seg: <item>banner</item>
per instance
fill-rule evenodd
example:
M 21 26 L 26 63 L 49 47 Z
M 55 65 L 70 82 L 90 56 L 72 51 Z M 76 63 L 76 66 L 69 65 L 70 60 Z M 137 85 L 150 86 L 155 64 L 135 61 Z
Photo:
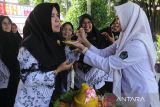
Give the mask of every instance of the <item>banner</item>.
M 8 3 L 0 2 L 0 15 L 8 15 L 23 16 L 28 16 L 33 9 L 35 7 L 25 5 L 21 5 L 10 3 Z

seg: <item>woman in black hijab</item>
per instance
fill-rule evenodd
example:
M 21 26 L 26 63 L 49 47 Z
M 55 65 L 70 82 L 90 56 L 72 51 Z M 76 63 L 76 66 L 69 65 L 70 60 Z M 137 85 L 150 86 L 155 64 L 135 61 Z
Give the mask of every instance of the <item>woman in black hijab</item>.
M 29 36 L 31 32 L 30 33 L 29 22 L 29 17 L 28 17 L 25 22 L 25 26 L 23 28 L 23 39 L 22 37 L 23 40 Z M 29 14 L 32 14 L 32 10 L 31 13 Z
M 65 72 L 61 73 L 60 77 L 61 83 L 61 93 L 63 93 L 67 91 L 71 88 L 73 88 L 72 85 L 72 81 L 74 80 L 71 80 L 71 77 L 73 70 L 73 66 L 72 69 L 68 70 L 68 72 Z M 63 37 L 64 41 L 75 41 L 74 34 L 74 28 L 71 22 L 65 22 L 61 27 L 61 36 Z M 77 61 L 79 59 L 80 53 L 75 51 L 74 49 L 76 48 L 66 45 L 65 48 L 65 50 L 66 58 L 71 62 Z M 70 72 L 71 70 L 72 72 Z
M 19 84 L 16 98 L 14 107 L 48 107 L 51 99 L 52 94 L 55 88 L 55 78 L 57 74 L 65 70 L 69 69 L 72 65 L 72 62 L 70 65 L 67 60 L 66 62 L 65 56 L 64 47 L 62 43 L 61 42 L 61 35 L 60 37 L 58 33 L 60 30 L 60 21 L 59 17 L 60 13 L 59 6 L 57 3 L 42 3 L 38 5 L 34 8 L 34 9 L 30 14 L 27 20 L 27 27 L 25 31 L 28 32 L 29 35 L 25 37 L 23 41 L 22 42 L 22 46 L 19 51 L 18 58 L 18 59 L 20 63 L 21 74 L 21 78 Z
M 100 33 L 96 27 L 95 27 L 91 17 L 89 14 L 82 14 L 84 15 L 80 16 L 79 21 L 79 28 L 82 28 L 80 27 L 84 28 L 87 38 L 95 47 L 100 48 L 104 48 L 105 46 L 105 42 L 107 41 L 103 41 L 103 38 L 101 34 L 100 36 Z M 79 68 L 84 72 L 86 72 L 90 70 L 91 68 L 92 67 L 87 64 L 84 64 L 83 61 L 80 60 L 84 58 L 80 58 L 79 65 L 78 63 L 78 68 Z M 83 57 L 82 55 L 81 57 Z
M 0 52 L 1 58 L 5 65 L 8 67 L 10 74 L 9 82 L 8 87 L 7 89 L 2 89 L 6 91 L 3 92 L 4 95 L 0 96 L 1 97 L 0 100 L 0 106 L 5 107 L 13 107 L 14 102 L 17 90 L 18 83 L 19 79 L 19 64 L 17 58 L 19 46 L 19 43 L 15 37 L 14 39 L 14 36 L 11 31 L 11 26 L 12 22 L 10 18 L 8 16 L 4 16 L 0 18 Z
M 103 41 L 104 37 L 101 35 L 99 31 L 95 26 L 93 22 L 92 17 L 88 14 L 82 14 L 84 15 L 80 16 L 79 21 L 79 28 L 82 28 L 80 27 L 84 28 L 85 31 L 87 35 L 87 39 L 95 46 L 98 48 L 105 48 L 106 46 L 106 41 Z
M 117 20 L 117 18 L 115 18 L 112 22 L 109 27 L 104 28 L 100 31 L 102 35 L 103 34 L 106 38 L 108 43 L 108 47 L 109 46 L 115 41 L 119 38 L 120 31 L 119 33 L 117 30 L 117 29 L 119 26 Z M 106 35 L 106 33 L 107 33 L 107 34 Z M 115 40 L 112 40 L 113 39 Z
M 96 89 L 98 89 L 102 88 L 105 84 L 105 82 L 109 80 L 110 78 L 111 80 L 110 76 L 103 71 L 97 68 L 95 68 L 87 64 L 83 63 L 83 55 L 81 55 L 80 60 L 76 63 L 75 72 L 76 70 L 76 75 L 75 86 L 78 88 L 80 88 L 81 84 L 85 82 L 90 86 Z M 105 40 L 104 36 L 102 36 L 95 26 L 94 25 L 94 24 L 90 15 L 86 14 L 82 14 L 84 15 L 80 16 L 79 25 L 80 25 L 79 28 L 81 28 L 82 27 L 85 31 L 88 41 L 90 41 L 95 47 L 99 48 L 103 48 L 107 46 L 106 40 Z M 99 93 L 102 94 L 104 93 Z
M 19 32 L 18 33 L 18 28 L 16 24 L 14 23 L 12 23 L 12 27 L 10 28 L 12 28 L 12 32 L 15 38 L 17 38 L 17 40 L 20 44 L 22 40 L 22 38 Z

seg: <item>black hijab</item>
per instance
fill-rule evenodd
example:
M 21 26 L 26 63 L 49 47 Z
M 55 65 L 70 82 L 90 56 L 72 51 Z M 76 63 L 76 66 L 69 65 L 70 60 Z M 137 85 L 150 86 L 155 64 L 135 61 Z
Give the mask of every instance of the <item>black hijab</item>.
M 91 17 L 89 14 L 83 14 L 83 15 L 79 17 L 79 28 L 83 26 L 82 25 L 85 18 L 86 20 L 86 18 L 90 20 L 92 24 L 92 30 L 89 32 L 87 32 L 87 39 L 90 43 L 96 47 L 101 49 L 106 47 L 107 44 L 106 41 L 103 40 L 105 40 L 98 30 L 95 26 Z M 84 72 L 88 72 L 92 67 L 90 65 L 83 63 L 83 55 L 81 55 L 79 60 L 78 63 L 78 68 L 82 70 Z
M 107 44 L 105 40 L 104 42 L 104 37 L 101 35 L 99 31 L 95 26 L 93 22 L 92 17 L 88 14 L 82 14 L 84 15 L 80 16 L 79 21 L 79 28 L 83 26 L 82 25 L 85 18 L 86 20 L 86 18 L 90 20 L 92 24 L 92 28 L 91 32 L 87 32 L 87 38 L 89 42 L 92 42 L 90 43 L 96 47 L 101 49 L 106 47 L 107 45 L 105 44 Z
M 19 32 L 18 33 L 18 29 L 17 32 L 15 34 L 12 30 L 12 32 L 15 38 L 17 38 L 17 40 L 20 44 L 22 40 L 22 38 Z M 18 28 L 16 24 L 14 23 L 12 23 L 12 26 L 16 26 L 17 30 Z
M 50 71 L 51 70 L 55 70 L 64 60 L 65 62 L 65 57 L 64 46 L 58 42 L 62 40 L 61 35 L 60 37 L 58 33 L 54 33 L 52 30 L 51 23 L 51 15 L 53 7 L 55 7 L 59 14 L 60 12 L 59 5 L 56 3 L 42 3 L 38 5 L 37 5 L 34 9 L 30 14 L 28 18 L 25 26 L 28 26 L 23 28 L 25 28 L 25 38 L 23 42 L 22 41 L 22 46 L 23 46 L 28 49 L 29 52 L 37 59 L 39 64 L 39 68 L 44 72 Z M 29 36 L 26 36 L 26 31 L 28 35 L 29 33 Z
M 3 31 L 2 26 L 2 21 L 6 18 L 11 22 L 10 18 L 7 16 L 2 16 L 4 17 L 0 18 L 0 50 L 1 58 L 4 63 L 8 68 L 10 72 L 10 77 L 8 86 L 6 92 L 7 90 L 7 94 L 3 97 L 5 98 L 5 97 L 9 98 L 7 99 L 7 103 L 8 107 L 13 106 L 15 97 L 16 96 L 17 88 L 19 80 L 19 74 L 20 76 L 19 71 L 20 71 L 19 64 L 19 63 L 17 59 L 18 52 L 19 48 L 19 44 L 11 31 L 9 32 L 7 32 Z
M 19 42 L 17 41 L 17 37 L 16 39 L 11 31 L 9 32 L 7 32 L 3 31 L 2 26 L 2 21 L 6 18 L 8 19 L 10 23 L 12 23 L 11 19 L 7 16 L 4 16 L 0 18 L 0 54 L 2 55 L 2 59 L 7 66 L 11 71 L 15 68 L 16 68 L 14 65 L 14 64 L 18 63 L 17 56 L 18 54 L 19 46 Z M 18 67 L 17 68 L 19 68 L 18 64 L 17 65 Z M 16 63 L 15 62 L 16 60 Z
M 91 32 L 87 32 L 87 38 L 91 43 L 92 44 L 98 48 L 101 48 L 101 42 L 100 44 L 101 40 L 100 42 L 100 36 L 101 36 L 97 29 L 94 25 L 93 21 L 90 15 L 88 14 L 82 14 L 84 15 L 80 16 L 79 21 L 79 28 L 83 26 L 82 25 L 85 18 L 86 20 L 86 18 L 90 20 L 92 24 L 92 28 Z
M 72 29 L 72 32 L 71 37 L 72 35 L 71 40 L 75 40 L 72 38 L 75 36 L 74 33 L 74 28 L 71 22 L 66 22 L 64 23 L 63 23 L 61 27 L 61 31 L 60 32 L 63 39 L 65 42 L 65 38 L 64 38 L 62 33 L 64 28 L 66 25 L 70 25 Z M 77 39 L 77 38 L 76 37 L 76 39 Z
M 12 24 L 12 23 L 11 19 L 7 16 L 4 16 L 0 15 L 0 31 L 1 35 L 3 33 L 11 33 L 11 31 L 9 32 L 4 32 L 2 28 L 2 22 L 6 17 L 8 19 L 11 24 Z
M 31 33 L 29 26 L 29 20 L 28 22 L 29 18 L 30 17 L 28 17 L 25 22 L 25 24 L 23 28 L 23 39 L 22 37 L 23 40 L 27 38 Z M 32 13 L 33 12 L 29 13 L 32 14 Z
M 120 33 L 121 32 L 112 32 L 115 38 L 116 41 L 119 37 Z M 110 25 L 111 28 L 112 24 L 114 24 L 114 23 L 116 20 L 116 18 L 115 18 Z
M 74 35 L 74 28 L 71 22 L 66 22 L 62 24 L 61 28 L 61 32 L 62 32 L 62 31 L 66 25 L 70 25 L 72 29 L 72 35 Z M 62 35 L 63 34 L 61 34 L 61 35 Z
M 0 21 L 2 21 L 2 18 L 5 16 L 1 15 L 0 15 Z M 1 26 L 0 28 L 2 28 Z M 2 26 L 2 23 L 1 24 Z

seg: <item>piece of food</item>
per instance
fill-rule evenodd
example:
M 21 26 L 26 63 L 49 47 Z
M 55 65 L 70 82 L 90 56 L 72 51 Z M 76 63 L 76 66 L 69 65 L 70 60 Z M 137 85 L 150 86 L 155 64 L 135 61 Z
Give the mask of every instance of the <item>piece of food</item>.
M 61 41 L 64 42 L 64 43 L 69 45 L 70 44 L 78 43 L 80 41 L 76 41 L 72 40 L 73 41 Z
M 98 103 L 98 98 L 94 89 L 89 87 L 87 84 L 83 83 L 78 94 L 74 97 L 74 105 L 77 107 L 97 107 Z

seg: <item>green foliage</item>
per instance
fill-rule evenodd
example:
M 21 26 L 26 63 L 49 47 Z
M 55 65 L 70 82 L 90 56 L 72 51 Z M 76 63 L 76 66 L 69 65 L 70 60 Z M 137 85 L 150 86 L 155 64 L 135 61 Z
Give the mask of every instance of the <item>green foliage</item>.
M 55 0 L 57 1 L 53 0 L 18 0 L 19 2 L 19 4 L 30 5 L 36 5 L 43 2 L 57 2 L 59 4 L 62 16 L 63 14 L 64 16 L 64 10 L 63 12 L 64 7 L 63 3 L 64 5 L 64 0 Z
M 36 5 L 43 2 L 52 2 L 54 0 L 18 0 L 19 2 L 19 4 L 24 4 L 28 5 L 33 4 L 31 5 Z M 56 0 L 59 1 L 61 0 Z
M 59 99 L 55 101 L 53 107 L 60 107 L 60 100 Z
M 31 3 L 36 5 L 43 2 L 42 0 L 32 0 L 32 2 Z
M 93 20 L 93 21 L 95 25 L 98 29 L 101 29 L 107 26 L 112 22 L 114 15 L 113 10 L 113 6 L 111 8 L 111 4 L 114 5 L 113 4 L 113 1 L 111 0 L 112 2 L 111 1 L 109 5 L 108 1 L 104 0 L 91 0 L 91 13 Z M 64 22 L 68 21 L 72 22 L 73 25 L 75 29 L 78 28 L 79 24 L 78 22 L 79 18 L 79 16 L 80 16 L 85 13 L 87 12 L 87 7 L 86 0 L 70 0 L 71 2 L 71 6 L 67 12 L 66 16 L 65 17 Z
M 74 90 L 72 89 L 67 92 L 62 94 L 61 94 L 59 98 L 55 101 L 53 107 L 60 107 L 60 101 L 64 102 L 68 104 L 71 104 L 74 100 L 74 96 L 80 91 L 78 90 Z
M 111 23 L 112 20 L 113 20 L 113 17 L 114 15 L 112 10 L 113 10 L 113 8 L 111 8 L 111 4 L 108 3 L 108 1 L 105 0 L 91 0 L 92 2 L 91 3 L 93 3 L 91 4 L 92 6 L 91 6 L 91 13 L 92 13 L 92 16 L 95 26 L 99 29 L 101 29 L 107 26 Z M 79 21 L 79 16 L 81 16 L 82 14 L 87 13 L 87 4 L 86 4 L 86 0 L 68 0 L 71 3 L 71 7 L 68 10 L 64 19 L 63 22 L 65 22 L 68 21 L 71 22 L 73 25 L 74 26 L 74 29 L 77 29 L 79 25 L 79 22 L 78 21 Z M 60 9 L 61 9 L 61 15 L 64 16 L 64 10 L 67 4 L 66 5 L 64 0 L 56 0 L 56 2 L 60 4 Z M 45 2 L 47 1 L 50 2 L 54 0 L 30 0 L 30 4 L 34 4 L 35 5 L 41 3 L 42 1 L 45 1 Z M 29 2 L 29 0 L 18 0 L 22 2 L 23 1 L 24 3 L 28 3 Z M 111 0 L 113 4 L 113 1 Z M 28 2 L 25 1 L 28 1 Z
M 57 0 L 55 1 L 59 4 L 62 17 L 66 16 L 65 15 L 66 9 L 69 3 L 68 0 Z
M 111 3 L 113 5 L 113 2 L 108 3 L 110 2 L 103 0 L 92 0 L 91 12 L 92 16 L 95 26 L 99 29 L 101 29 L 109 25 L 112 21 L 114 17 L 113 6 L 111 7 Z
M 157 36 L 157 43 L 158 47 L 157 52 L 157 63 L 160 63 L 160 34 L 158 35 Z
M 115 0 L 115 5 L 120 5 L 129 1 L 132 1 L 130 0 Z
M 74 29 L 77 29 L 79 24 L 78 22 L 79 20 L 79 16 L 80 16 L 85 13 L 86 13 L 87 8 L 85 7 L 87 7 L 86 4 L 86 0 L 70 0 L 71 4 L 71 6 L 68 10 L 64 20 L 64 22 L 68 21 L 72 23 L 74 27 Z
M 25 5 L 30 4 L 30 0 L 18 0 L 19 4 L 27 4 Z

